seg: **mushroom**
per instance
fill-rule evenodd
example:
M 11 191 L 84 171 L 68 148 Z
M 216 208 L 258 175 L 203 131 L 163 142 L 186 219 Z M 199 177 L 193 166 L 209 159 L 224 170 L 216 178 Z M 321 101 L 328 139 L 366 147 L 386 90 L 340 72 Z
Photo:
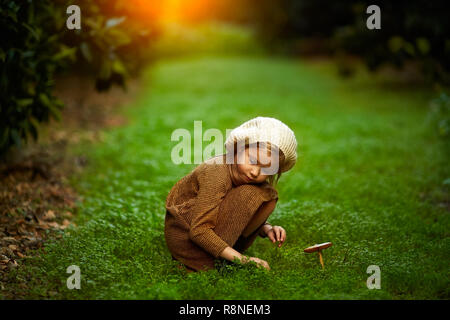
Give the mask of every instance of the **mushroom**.
M 303 250 L 306 253 L 318 252 L 320 262 L 322 266 L 322 269 L 324 269 L 324 264 L 323 260 L 322 253 L 321 251 L 330 247 L 333 244 L 330 242 L 324 242 L 326 243 L 316 244 Z

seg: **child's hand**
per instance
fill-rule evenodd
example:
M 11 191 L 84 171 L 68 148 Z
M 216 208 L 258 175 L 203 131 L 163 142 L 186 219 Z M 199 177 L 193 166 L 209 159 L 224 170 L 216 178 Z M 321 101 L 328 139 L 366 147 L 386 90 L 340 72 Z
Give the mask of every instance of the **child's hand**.
M 256 257 L 249 257 L 251 258 L 245 257 L 242 261 L 243 263 L 247 263 L 251 261 L 255 262 L 259 268 L 262 267 L 268 270 L 270 270 L 270 267 L 267 261 L 260 259 Z
M 277 242 L 279 242 L 278 247 L 281 247 L 284 242 L 286 238 L 286 231 L 280 226 L 274 226 L 267 231 L 266 232 L 267 237 L 274 243 Z

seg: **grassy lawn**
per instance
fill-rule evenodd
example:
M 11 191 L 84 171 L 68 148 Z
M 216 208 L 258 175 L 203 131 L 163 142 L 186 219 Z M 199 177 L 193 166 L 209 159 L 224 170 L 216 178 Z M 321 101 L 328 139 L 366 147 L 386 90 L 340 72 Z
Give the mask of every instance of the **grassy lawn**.
M 409 88 L 393 81 L 385 82 L 363 75 L 346 81 L 335 76 L 330 62 L 311 63 L 285 59 L 204 57 L 162 61 L 150 68 L 144 79 L 145 89 L 135 101 L 123 111 L 130 120 L 128 125 L 108 131 L 102 143 L 80 146 L 78 152 L 88 155 L 89 165 L 82 176 L 74 177 L 74 184 L 84 200 L 78 212 L 76 229 L 67 229 L 63 239 L 46 245 L 46 253 L 29 261 L 24 268 L 12 276 L 27 283 L 27 298 L 140 299 L 449 299 L 449 267 L 450 255 L 448 200 L 444 182 L 450 175 L 448 155 L 426 120 L 431 92 L 420 88 Z M 296 167 L 281 178 L 279 185 L 279 202 L 269 221 L 286 229 L 288 238 L 281 250 L 265 239 L 258 238 L 246 253 L 267 260 L 273 270 L 265 271 L 254 267 L 224 264 L 217 270 L 187 275 L 177 269 L 166 247 L 163 234 L 166 196 L 173 184 L 194 168 L 195 164 L 177 166 L 171 162 L 170 153 L 176 142 L 170 142 L 172 130 L 184 127 L 193 133 L 194 120 L 203 120 L 203 133 L 207 128 L 230 129 L 258 115 L 279 118 L 295 131 L 299 145 L 299 159 Z M 321 270 L 317 255 L 303 253 L 304 247 L 331 240 L 334 246 L 324 252 L 325 270 Z M 66 267 L 77 264 L 81 270 L 81 290 L 66 289 Z M 368 265 L 378 265 L 381 270 L 381 290 L 369 290 L 366 286 Z

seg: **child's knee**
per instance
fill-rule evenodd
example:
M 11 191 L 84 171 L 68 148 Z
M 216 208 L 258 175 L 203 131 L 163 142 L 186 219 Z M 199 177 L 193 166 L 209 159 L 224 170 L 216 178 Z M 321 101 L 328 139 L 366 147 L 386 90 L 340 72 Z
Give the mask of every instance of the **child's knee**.
M 258 231 L 258 230 L 267 219 L 273 211 L 276 205 L 277 200 L 273 199 L 272 200 L 266 201 L 261 204 L 252 217 L 243 231 L 242 234 L 244 237 L 248 237 L 252 234 Z
M 265 210 L 270 213 L 275 209 L 277 201 L 277 199 L 274 199 L 267 201 L 262 204 L 261 206 L 261 210 Z

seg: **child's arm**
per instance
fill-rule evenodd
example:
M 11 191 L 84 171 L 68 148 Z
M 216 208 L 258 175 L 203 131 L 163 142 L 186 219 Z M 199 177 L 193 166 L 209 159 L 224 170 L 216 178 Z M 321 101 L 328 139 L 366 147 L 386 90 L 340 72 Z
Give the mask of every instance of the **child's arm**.
M 220 254 L 220 257 L 230 261 L 234 261 L 235 258 L 242 262 L 246 262 L 245 261 L 247 257 L 246 257 L 231 247 L 227 246 Z
M 190 214 L 192 217 L 190 224 L 189 236 L 192 241 L 216 258 L 219 257 L 220 253 L 229 245 L 213 231 L 214 229 L 219 211 L 220 203 L 223 199 L 228 191 L 231 187 L 231 183 L 226 180 L 227 174 L 227 168 L 210 164 L 205 164 L 200 167 L 197 175 L 198 189 L 196 200 L 192 205 L 190 209 Z

